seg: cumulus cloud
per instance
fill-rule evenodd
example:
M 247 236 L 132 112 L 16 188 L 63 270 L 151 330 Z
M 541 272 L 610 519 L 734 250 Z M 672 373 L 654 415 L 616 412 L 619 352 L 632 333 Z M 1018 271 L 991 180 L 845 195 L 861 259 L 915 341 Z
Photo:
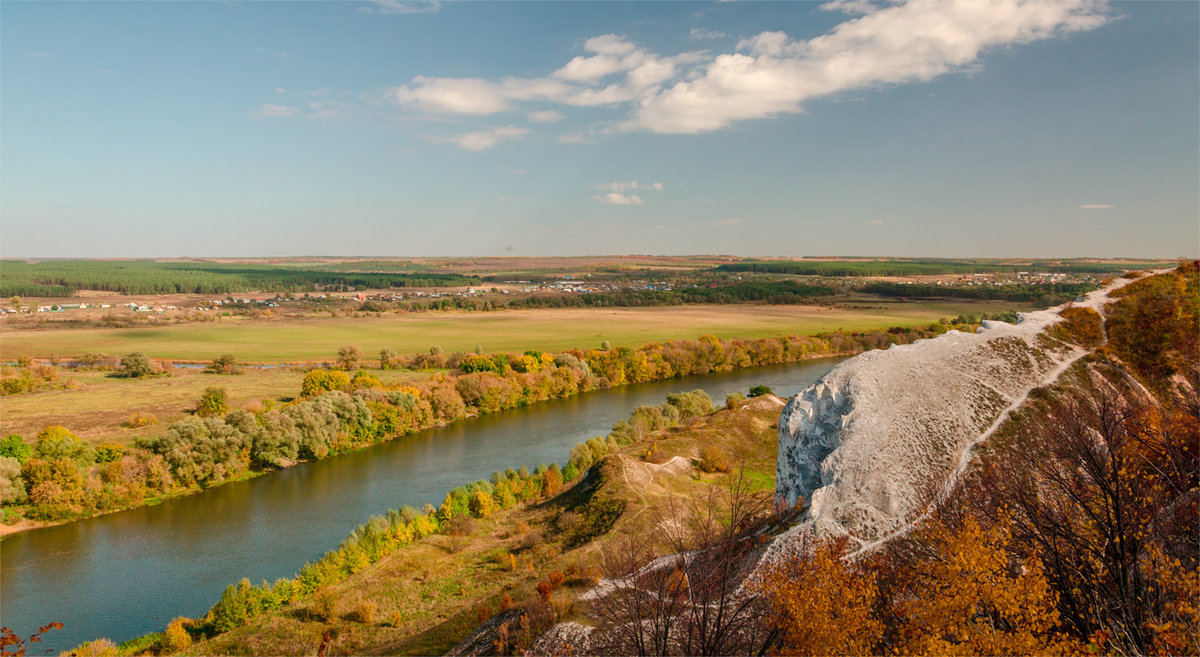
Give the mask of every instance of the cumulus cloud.
M 616 192 L 612 192 L 605 194 L 592 196 L 592 198 L 597 201 L 604 204 L 621 205 L 644 205 L 643 199 L 636 195 L 626 195 Z
M 662 133 L 699 133 L 723 129 L 737 122 L 801 111 L 805 101 L 846 91 L 928 81 L 942 75 L 977 69 L 984 54 L 1007 47 L 1097 28 L 1108 20 L 1108 6 L 1103 0 L 911 1 L 877 4 L 856 0 L 836 0 L 820 5 L 823 10 L 844 14 L 847 18 L 825 34 L 806 40 L 795 40 L 783 32 L 765 32 L 741 41 L 730 53 L 686 52 L 671 57 L 654 53 L 621 35 L 605 34 L 586 40 L 582 53 L 542 78 L 505 78 L 497 81 L 472 78 L 440 78 L 419 76 L 389 93 L 400 105 L 428 112 L 484 116 L 510 110 L 520 102 L 557 103 L 566 106 L 609 106 L 627 109 L 625 119 L 609 126 L 608 131 L 644 130 Z M 689 36 L 693 39 L 719 38 L 719 32 L 697 27 Z
M 396 15 L 437 13 L 440 9 L 440 0 L 369 0 L 368 4 L 357 7 L 358 12 L 373 14 L 389 14 Z
M 292 118 L 299 115 L 299 109 L 295 107 L 272 104 L 265 104 L 253 113 L 257 116 L 265 118 Z
M 515 139 L 530 133 L 527 128 L 509 125 L 490 128 L 483 130 L 442 137 L 430 137 L 431 141 L 454 143 L 464 150 L 472 152 L 480 152 L 491 148 L 506 140 Z
M 538 123 L 550 123 L 559 121 L 566 117 L 562 114 L 553 110 L 547 110 L 543 111 L 532 111 L 526 114 L 528 121 Z
M 706 28 L 691 28 L 689 35 L 689 40 L 707 40 L 720 39 L 726 37 L 726 33 Z
M 783 32 L 765 32 L 738 44 L 738 52 L 718 55 L 695 79 L 683 80 L 642 102 L 624 128 L 671 133 L 696 133 L 722 129 L 737 121 L 800 111 L 802 101 L 852 89 L 922 81 L 975 66 L 984 51 L 1040 40 L 1097 27 L 1105 22 L 1105 5 L 1091 0 L 987 3 L 968 0 L 955 2 L 913 2 L 887 6 L 840 24 L 830 32 L 807 41 L 793 41 Z M 840 3 L 843 10 L 852 5 Z
M 1085 204 L 1080 206 L 1081 209 L 1111 209 L 1115 207 L 1110 204 Z

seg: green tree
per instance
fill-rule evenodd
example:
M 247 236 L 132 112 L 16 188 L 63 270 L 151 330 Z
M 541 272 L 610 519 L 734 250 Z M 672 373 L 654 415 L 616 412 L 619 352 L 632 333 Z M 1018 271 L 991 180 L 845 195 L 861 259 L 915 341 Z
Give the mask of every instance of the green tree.
M 33 447 L 24 441 L 24 439 L 18 434 L 11 434 L 0 441 L 0 457 L 6 457 L 13 458 L 23 464 L 33 453 Z
M 208 387 L 204 391 L 197 405 L 196 410 L 197 414 L 204 416 L 208 416 L 223 415 L 228 412 L 227 395 L 225 388 L 219 387 Z
M 15 311 L 19 312 L 21 309 L 22 298 L 18 295 L 11 296 L 11 304 L 14 310 Z
M 338 349 L 337 361 L 340 367 L 347 371 L 353 370 L 357 367 L 363 356 L 362 350 L 357 345 L 346 345 Z
M 148 357 L 143 352 L 133 352 L 122 357 L 120 364 L 120 370 L 126 376 L 132 378 L 137 378 L 153 374 L 153 367 Z
M 93 450 L 77 436 L 61 425 L 52 425 L 44 428 L 37 436 L 37 442 L 34 448 L 34 456 L 49 461 L 57 459 L 70 459 L 82 465 L 89 465 L 94 462 L 95 454 Z

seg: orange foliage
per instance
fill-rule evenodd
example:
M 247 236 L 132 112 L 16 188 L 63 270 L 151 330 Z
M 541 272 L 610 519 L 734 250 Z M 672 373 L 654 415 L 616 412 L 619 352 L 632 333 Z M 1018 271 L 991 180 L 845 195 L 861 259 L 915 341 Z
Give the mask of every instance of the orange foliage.
M 878 593 L 874 575 L 855 564 L 843 560 L 847 551 L 845 539 L 820 542 L 810 558 L 779 566 L 767 572 L 760 586 L 770 596 L 779 627 L 785 632 L 779 652 L 786 655 L 873 654 L 882 640 L 884 627 L 872 612 Z

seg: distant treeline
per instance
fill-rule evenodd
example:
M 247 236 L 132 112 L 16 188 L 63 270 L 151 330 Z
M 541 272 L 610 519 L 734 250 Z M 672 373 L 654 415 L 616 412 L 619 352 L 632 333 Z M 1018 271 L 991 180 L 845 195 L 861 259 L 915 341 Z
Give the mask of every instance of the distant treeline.
M 421 287 L 479 285 L 480 278 L 455 274 L 416 273 L 338 272 L 316 267 L 295 267 L 233 263 L 69 260 L 33 263 L 17 260 L 2 260 L 0 266 L 3 275 L 0 284 L 0 297 L 19 296 L 72 296 L 78 289 L 100 290 L 125 294 L 167 294 L 184 293 L 226 295 L 257 290 L 275 292 L 301 292 L 319 289 Z
M 729 304 L 758 301 L 776 304 L 795 304 L 819 296 L 836 294 L 836 290 L 827 286 L 801 284 L 794 281 L 751 281 L 732 285 L 665 290 L 640 289 L 593 293 L 581 293 L 488 299 L 465 297 L 453 297 L 414 303 L 412 309 L 435 310 L 459 309 L 472 310 L 492 310 L 506 308 L 619 307 L 656 306 L 692 304 Z
M 932 298 L 945 297 L 1026 302 L 1034 302 L 1040 305 L 1049 306 L 1071 301 L 1080 295 L 1095 289 L 1096 285 L 1081 283 L 994 285 L 986 285 L 967 287 L 957 287 L 917 284 L 904 284 L 879 282 L 866 284 L 861 288 L 864 292 L 889 297 L 920 298 Z
M 1036 261 L 1025 264 L 964 260 L 921 259 L 917 260 L 881 260 L 797 261 L 751 261 L 720 265 L 715 269 L 719 271 L 832 276 L 897 276 L 993 273 L 1012 273 L 1020 271 L 1055 273 L 1093 273 L 1102 274 L 1121 273 L 1131 268 L 1129 264 L 1101 263 L 1082 261 Z M 1166 266 L 1174 263 L 1144 263 L 1145 267 Z

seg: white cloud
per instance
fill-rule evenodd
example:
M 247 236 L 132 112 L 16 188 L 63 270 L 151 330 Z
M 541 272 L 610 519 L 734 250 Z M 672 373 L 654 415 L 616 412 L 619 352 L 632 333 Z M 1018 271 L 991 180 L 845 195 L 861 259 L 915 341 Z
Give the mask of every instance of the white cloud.
M 282 94 L 283 94 L 287 93 L 287 89 L 280 87 L 278 87 L 273 90 L 277 93 Z
M 606 194 L 593 196 L 592 198 L 600 203 L 616 205 L 644 205 L 643 199 L 636 195 L 626 195 L 615 192 L 611 192 Z
M 607 125 L 606 132 L 644 130 L 662 133 L 699 133 L 723 129 L 739 121 L 802 111 L 804 101 L 846 91 L 928 81 L 945 74 L 975 70 L 983 54 L 1014 45 L 1053 38 L 1098 27 L 1108 20 L 1105 0 L 948 0 L 936 2 L 913 0 L 876 5 L 858 0 L 833 0 L 820 8 L 850 16 L 825 34 L 806 40 L 794 40 L 782 32 L 765 32 L 741 41 L 732 52 L 711 54 L 706 51 L 660 56 L 619 35 L 607 34 L 586 40 L 582 54 L 544 77 L 500 79 L 414 77 L 408 84 L 389 91 L 390 97 L 401 105 L 432 113 L 485 115 L 508 111 L 521 102 L 557 103 L 569 106 L 623 106 L 630 111 L 624 121 Z M 559 136 L 560 142 L 579 143 L 592 136 L 587 131 Z M 697 27 L 690 38 L 717 38 L 718 32 Z M 549 110 L 528 113 L 529 120 Z
M 730 217 L 709 222 L 709 226 L 732 226 L 744 224 L 744 220 L 738 217 Z
M 879 5 L 872 4 L 869 0 L 832 0 L 832 1 L 819 5 L 819 9 L 830 12 L 837 12 L 849 14 L 869 14 L 879 9 Z
M 689 40 L 708 40 L 725 38 L 727 35 L 723 32 L 718 31 L 707 28 L 691 28 L 689 35 Z
M 681 81 L 642 102 L 624 128 L 670 133 L 697 133 L 722 129 L 736 121 L 800 111 L 802 101 L 851 89 L 923 81 L 976 65 L 981 54 L 988 50 L 1095 28 L 1105 22 L 1106 5 L 1095 0 L 984 3 L 971 0 L 932 2 L 918 1 L 886 6 L 838 25 L 830 32 L 807 41 L 793 41 L 781 32 L 765 32 L 738 44 L 738 52 L 718 55 L 696 78 Z M 852 5 L 834 5 L 844 10 Z
M 369 0 L 369 4 L 357 7 L 357 11 L 364 13 L 390 14 L 395 15 L 437 13 L 440 8 L 440 0 Z
M 663 183 L 657 182 L 646 184 L 641 184 L 636 180 L 629 182 L 615 182 L 599 184 L 596 188 L 600 190 L 607 190 L 617 192 L 623 192 L 627 190 L 642 190 L 663 191 L 664 187 Z
M 581 132 L 572 132 L 570 133 L 565 133 L 556 138 L 559 143 L 574 144 L 586 144 L 595 143 L 591 135 Z
M 1079 206 L 1082 209 L 1111 209 L 1116 207 L 1110 204 L 1086 204 Z
M 527 128 L 509 125 L 491 128 L 484 130 L 443 137 L 430 137 L 431 141 L 454 143 L 464 150 L 474 152 L 480 152 L 491 148 L 506 140 L 518 138 L 529 133 Z
M 546 110 L 544 111 L 532 111 L 527 114 L 527 119 L 532 122 L 539 123 L 550 123 L 559 121 L 566 117 L 560 113 L 553 110 Z
M 265 118 L 292 118 L 299 115 L 299 109 L 295 107 L 271 104 L 265 104 L 253 113 L 256 115 Z

